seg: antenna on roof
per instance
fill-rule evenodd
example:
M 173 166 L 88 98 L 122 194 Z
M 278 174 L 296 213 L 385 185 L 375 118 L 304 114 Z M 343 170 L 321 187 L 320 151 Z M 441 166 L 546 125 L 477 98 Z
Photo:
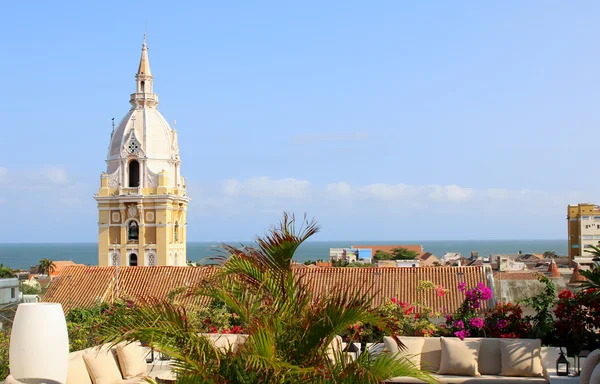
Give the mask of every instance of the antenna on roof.
M 114 135 L 115 127 L 115 123 L 114 119 L 115 120 L 113 116 L 112 121 L 112 130 L 111 137 L 113 133 Z

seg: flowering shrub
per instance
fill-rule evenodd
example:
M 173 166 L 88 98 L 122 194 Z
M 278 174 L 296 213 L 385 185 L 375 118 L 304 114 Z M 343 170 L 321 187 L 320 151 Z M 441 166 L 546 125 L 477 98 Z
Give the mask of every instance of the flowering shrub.
M 531 332 L 531 323 L 523 318 L 522 310 L 520 306 L 509 303 L 498 303 L 495 307 L 488 311 L 485 316 L 484 326 L 484 330 L 487 336 L 498 338 L 527 338 Z
M 2 331 L 0 331 L 0 379 L 4 379 L 9 373 L 9 351 L 10 339 L 9 334 Z
M 420 336 L 430 337 L 440 334 L 441 328 L 430 319 L 438 317 L 442 314 L 432 312 L 431 308 L 422 300 L 413 304 L 399 301 L 397 298 L 389 298 L 383 305 L 375 309 L 375 313 L 384 319 L 391 329 L 395 330 L 395 335 Z M 344 331 L 341 335 L 345 342 L 353 341 L 368 342 L 381 342 L 383 338 L 384 334 L 382 330 L 370 324 L 357 323 Z M 437 296 L 444 296 L 449 290 L 440 285 L 437 285 L 429 281 L 419 281 L 417 288 L 417 292 L 421 293 L 431 290 L 435 291 Z
M 460 283 L 457 288 L 465 294 L 465 298 L 461 306 L 456 313 L 447 315 L 445 325 L 447 333 L 463 339 L 470 336 L 485 336 L 484 321 L 476 311 L 482 307 L 484 302 L 492 298 L 493 294 L 490 288 L 486 287 L 481 281 L 476 286 L 467 290 L 466 283 Z
M 592 350 L 600 346 L 600 334 L 597 329 L 598 324 L 600 324 L 600 300 L 595 300 L 592 288 L 575 293 L 565 290 L 558 295 L 558 300 L 556 308 L 554 311 L 556 318 L 554 325 L 557 337 L 561 345 L 566 345 L 570 351 L 575 352 L 585 348 Z
M 223 303 L 214 303 L 207 307 L 203 306 L 195 307 L 187 309 L 188 319 L 191 325 L 197 329 L 200 333 L 213 333 L 236 334 L 245 333 L 245 325 L 240 321 L 238 316 L 234 313 Z

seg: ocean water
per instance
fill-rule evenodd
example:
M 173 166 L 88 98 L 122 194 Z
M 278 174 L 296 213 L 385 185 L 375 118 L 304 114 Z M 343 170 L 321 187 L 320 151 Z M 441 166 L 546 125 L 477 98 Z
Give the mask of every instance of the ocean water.
M 567 255 L 567 239 L 558 240 L 498 240 L 442 241 L 392 241 L 388 242 L 374 241 L 326 241 L 306 242 L 296 251 L 295 259 L 300 262 L 319 259 L 328 259 L 329 253 L 329 248 L 340 247 L 348 247 L 352 245 L 369 244 L 389 245 L 394 244 L 422 244 L 425 252 L 430 252 L 440 257 L 447 252 L 459 252 L 464 256 L 469 256 L 471 251 L 478 251 L 480 256 L 501 253 L 516 253 L 520 250 L 524 253 L 542 253 L 546 251 L 553 251 L 560 255 Z M 0 263 L 15 269 L 27 269 L 43 258 L 48 258 L 52 260 L 71 260 L 77 263 L 89 265 L 97 265 L 97 243 L 54 243 L 46 244 L 26 243 L 20 244 L 0 243 Z M 198 261 L 217 254 L 219 243 L 209 242 L 188 242 L 187 247 L 187 259 L 193 261 Z M 230 242 L 232 246 L 240 243 Z

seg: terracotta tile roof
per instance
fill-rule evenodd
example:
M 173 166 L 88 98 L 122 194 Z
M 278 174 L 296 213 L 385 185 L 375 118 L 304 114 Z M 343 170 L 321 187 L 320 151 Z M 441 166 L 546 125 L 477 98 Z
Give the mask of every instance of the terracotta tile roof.
M 68 260 L 66 261 L 62 261 L 58 260 L 60 261 L 53 261 L 54 267 L 54 268 L 53 272 L 49 274 L 51 275 L 49 276 L 54 277 L 58 276 L 63 269 L 70 266 L 84 266 L 84 264 L 77 264 L 72 261 Z
M 393 249 L 398 248 L 404 248 L 410 251 L 414 251 L 420 254 L 424 251 L 422 245 L 352 245 L 351 248 L 356 249 L 372 249 L 373 256 L 379 250 L 383 252 L 390 253 Z
M 115 267 L 83 266 L 72 266 L 65 269 L 52 283 L 43 297 L 42 302 L 56 302 L 61 303 L 65 312 L 77 307 L 89 307 L 100 302 L 111 302 L 116 294 Z M 166 298 L 169 293 L 176 288 L 198 284 L 204 279 L 214 273 L 215 269 L 207 267 L 174 267 L 161 266 L 157 267 L 119 267 L 119 296 L 134 299 L 145 297 Z
M 413 303 L 424 300 L 435 312 L 444 309 L 455 311 L 462 303 L 464 296 L 457 288 L 459 282 L 466 282 L 468 287 L 472 287 L 481 281 L 487 285 L 484 267 L 432 267 L 410 268 L 300 268 L 294 270 L 298 277 L 307 283 L 315 295 L 325 295 L 335 290 L 349 288 L 350 292 L 363 292 L 369 288 L 374 295 L 373 305 L 377 306 L 394 297 L 401 301 Z M 54 281 L 43 298 L 44 302 L 60 302 L 66 312 L 75 307 L 88 307 L 100 302 L 111 302 L 115 294 L 115 267 L 82 266 L 73 266 L 65 269 Z M 120 296 L 134 299 L 144 297 L 165 298 L 174 288 L 196 285 L 214 273 L 215 269 L 207 267 L 119 267 L 119 290 Z M 448 293 L 440 297 L 435 292 L 417 293 L 418 281 L 430 281 L 449 289 Z M 188 301 L 198 301 L 196 298 Z
M 539 272 L 531 271 L 523 271 L 513 272 L 507 271 L 509 272 L 494 272 L 494 279 L 497 280 L 537 280 L 537 275 L 538 277 Z
M 568 284 L 573 285 L 578 285 L 588 280 L 585 277 L 580 274 L 580 268 L 578 263 L 576 263 L 572 274 Z
M 550 273 L 550 277 L 555 278 L 560 278 L 561 276 L 560 272 L 556 263 L 553 258 L 552 261 L 549 266 L 548 271 Z

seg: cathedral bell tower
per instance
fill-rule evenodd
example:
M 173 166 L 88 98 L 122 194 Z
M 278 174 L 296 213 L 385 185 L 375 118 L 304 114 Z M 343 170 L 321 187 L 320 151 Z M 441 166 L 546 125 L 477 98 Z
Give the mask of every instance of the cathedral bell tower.
M 107 171 L 100 176 L 100 189 L 94 197 L 98 205 L 98 265 L 143 266 L 155 266 L 159 265 L 186 266 L 186 212 L 189 199 L 186 194 L 184 180 L 180 173 L 179 149 L 176 129 L 172 129 L 158 110 L 158 95 L 153 92 L 153 76 L 150 69 L 145 34 L 141 57 L 136 79 L 136 91 L 130 97 L 131 108 L 115 129 L 114 124 L 107 155 Z

